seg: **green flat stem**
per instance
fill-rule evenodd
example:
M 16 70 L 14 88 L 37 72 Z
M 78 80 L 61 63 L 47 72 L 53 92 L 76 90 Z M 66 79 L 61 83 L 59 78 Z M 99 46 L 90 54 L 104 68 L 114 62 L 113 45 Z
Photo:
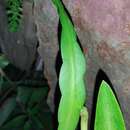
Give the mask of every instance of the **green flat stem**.
M 81 130 L 88 130 L 88 112 L 86 107 L 82 107 L 84 108 L 82 109 L 80 114 L 81 116 Z

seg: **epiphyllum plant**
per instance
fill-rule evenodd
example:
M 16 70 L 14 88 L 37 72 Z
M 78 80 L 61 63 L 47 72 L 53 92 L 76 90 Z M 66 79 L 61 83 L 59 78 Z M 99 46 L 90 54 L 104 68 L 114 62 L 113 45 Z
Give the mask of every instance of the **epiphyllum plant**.
M 60 102 L 58 113 L 58 121 L 59 123 L 58 130 L 75 130 L 81 114 L 81 130 L 87 130 L 87 125 L 88 115 L 87 110 L 84 106 L 86 94 L 85 96 L 85 88 L 83 79 L 86 68 L 85 58 L 77 42 L 76 32 L 75 31 L 72 23 L 67 14 L 61 1 L 62 0 L 52 0 L 58 12 L 60 20 L 62 26 L 61 41 L 61 54 L 63 62 L 60 73 L 59 83 L 62 96 Z M 112 91 L 108 84 L 104 81 L 101 84 L 98 97 L 97 104 L 96 113 L 95 126 L 94 130 L 126 130 L 124 122 L 120 108 Z
M 58 121 L 59 123 L 58 130 L 75 130 L 78 122 L 81 110 L 82 109 L 85 102 L 85 96 L 86 98 L 85 91 L 84 81 L 83 79 L 86 68 L 85 58 L 77 42 L 76 32 L 75 31 L 73 25 L 70 20 L 65 10 L 64 9 L 62 2 L 59 0 L 53 0 L 53 2 L 55 5 L 57 9 L 62 27 L 61 40 L 61 54 L 63 62 L 60 73 L 59 83 L 62 96 L 60 102 L 58 114 Z M 85 115 L 83 114 L 84 109 L 83 108 L 82 115 Z

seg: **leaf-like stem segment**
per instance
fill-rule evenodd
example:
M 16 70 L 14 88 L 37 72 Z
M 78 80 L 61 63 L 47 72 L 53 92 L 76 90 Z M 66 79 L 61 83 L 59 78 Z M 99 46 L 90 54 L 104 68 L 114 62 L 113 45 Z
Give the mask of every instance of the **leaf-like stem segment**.
M 82 109 L 80 114 L 81 116 L 81 130 L 88 130 L 88 112 L 86 107 L 82 107 L 84 108 Z
M 86 94 L 84 82 L 84 76 L 86 69 L 86 62 L 85 57 L 77 41 L 76 33 L 73 25 L 66 12 L 62 2 L 61 0 L 52 0 L 57 10 L 62 28 L 61 37 L 61 54 L 63 63 L 61 67 L 59 79 L 59 83 L 61 94 L 62 95 L 61 98 L 59 107 L 58 112 L 58 124 L 59 122 L 58 130 L 75 130 L 77 126 L 79 120 L 80 114 L 81 109 L 82 109 L 85 102 Z

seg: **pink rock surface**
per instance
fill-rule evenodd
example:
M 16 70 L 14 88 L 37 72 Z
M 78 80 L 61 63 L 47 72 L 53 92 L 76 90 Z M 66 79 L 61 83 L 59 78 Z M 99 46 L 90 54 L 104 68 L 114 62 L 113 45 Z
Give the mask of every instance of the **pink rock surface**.
M 74 14 L 72 17 L 76 17 L 78 16 L 81 18 L 83 26 L 84 25 L 88 25 L 90 29 L 93 29 L 98 32 L 101 33 L 102 37 L 106 39 L 111 38 L 115 38 L 119 40 L 121 42 L 123 42 L 127 40 L 130 41 L 130 2 L 129 0 L 98 0 L 100 1 L 94 0 L 75 0 L 67 1 L 63 0 L 67 3 L 68 1 L 68 9 L 70 6 L 70 8 Z M 74 5 L 71 5 L 72 4 Z M 74 8 L 71 8 L 72 7 Z
M 39 1 L 35 1 L 34 6 L 34 10 L 35 22 L 37 26 L 37 35 L 39 39 L 39 47 L 38 49 L 39 53 L 43 59 L 44 61 L 44 69 L 45 67 L 44 75 L 45 73 L 47 80 L 48 78 L 48 83 L 51 88 L 50 91 L 48 101 L 47 101 L 52 111 L 54 111 L 54 106 L 53 102 L 55 89 L 57 81 L 57 77 L 55 69 L 55 64 L 56 58 L 58 51 L 58 41 L 57 34 L 58 22 L 58 18 L 55 9 L 52 7 L 54 7 L 51 2 L 50 0 L 37 0 Z
M 92 28 L 101 33 L 101 34 L 105 39 L 112 38 L 110 37 L 115 38 L 120 41 L 123 42 L 126 40 L 128 40 L 129 42 L 130 36 L 130 27 L 129 29 L 130 23 L 130 13 L 129 15 L 130 9 L 130 1 L 128 0 L 98 0 L 100 1 L 92 0 L 88 0 L 84 1 L 85 8 L 83 8 L 82 13 L 82 15 L 85 21 L 85 23 L 88 23 Z M 87 13 L 84 15 L 85 11 Z

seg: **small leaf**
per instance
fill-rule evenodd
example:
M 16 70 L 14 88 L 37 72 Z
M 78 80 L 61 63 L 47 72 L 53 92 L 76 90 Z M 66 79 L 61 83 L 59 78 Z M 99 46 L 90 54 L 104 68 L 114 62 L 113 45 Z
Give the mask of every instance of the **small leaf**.
M 13 128 L 19 128 L 24 125 L 24 124 L 26 117 L 25 115 L 22 115 L 18 116 L 7 122 L 1 129 L 4 130 L 9 130 Z
M 95 126 L 95 130 L 126 130 L 124 121 L 122 113 L 120 109 L 120 107 L 117 101 L 115 96 L 110 87 L 105 81 L 102 81 L 99 91 L 97 103 L 96 112 Z
M 5 68 L 9 63 L 9 62 L 4 55 L 0 55 L 0 68 Z
M 11 89 L 9 88 L 12 87 L 9 80 L 6 79 L 6 77 L 1 76 L 1 77 L 0 81 L 1 79 L 0 84 L 2 94 L 7 93 L 5 92 L 9 90 L 7 89 Z M 2 97 L 1 96 L 1 98 L 2 98 Z
M 32 120 L 38 130 L 40 129 L 40 130 L 44 128 L 42 123 L 36 116 L 34 117 L 33 115 Z
M 28 121 L 27 121 L 24 126 L 24 129 L 22 130 L 31 130 L 31 123 Z
M 35 116 L 38 114 L 39 110 L 40 109 L 38 105 L 35 105 L 32 109 L 28 108 L 28 112 L 29 116 L 32 116 L 30 117 Z
M 47 94 L 48 88 L 46 87 L 41 87 L 43 88 L 38 88 L 34 89 L 31 97 L 29 101 L 29 107 L 31 107 L 35 104 L 40 102 Z
M 14 97 L 7 99 L 2 105 L 1 107 L 0 105 L 0 126 L 6 121 L 8 117 L 14 109 L 16 105 L 16 101 Z
M 31 96 L 33 90 L 31 89 L 33 88 L 22 87 L 18 87 L 18 91 L 17 89 L 18 93 L 17 96 L 17 100 L 23 103 L 24 104 L 26 104 L 29 100 Z

